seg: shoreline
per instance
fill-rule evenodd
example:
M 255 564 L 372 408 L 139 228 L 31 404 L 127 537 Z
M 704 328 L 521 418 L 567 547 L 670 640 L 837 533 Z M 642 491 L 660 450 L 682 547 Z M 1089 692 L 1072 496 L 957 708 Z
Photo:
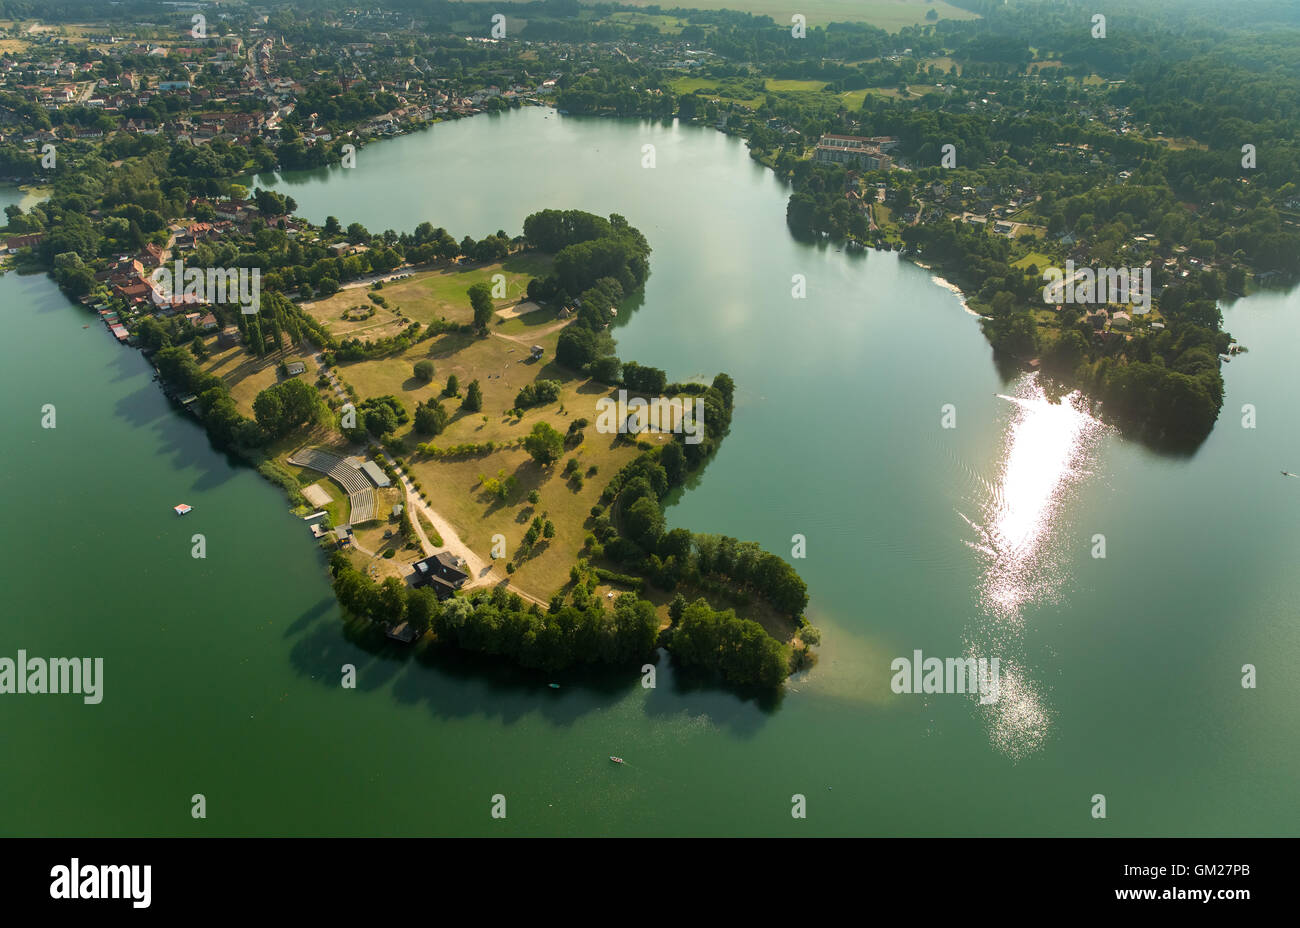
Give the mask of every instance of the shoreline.
M 957 284 L 942 276 L 941 269 L 917 259 L 904 257 L 904 260 L 908 260 L 916 266 L 930 272 L 930 278 L 931 282 L 943 289 L 947 290 L 958 297 L 958 302 L 964 312 L 978 319 L 984 320 L 990 318 L 973 309 L 969 304 L 966 292 Z

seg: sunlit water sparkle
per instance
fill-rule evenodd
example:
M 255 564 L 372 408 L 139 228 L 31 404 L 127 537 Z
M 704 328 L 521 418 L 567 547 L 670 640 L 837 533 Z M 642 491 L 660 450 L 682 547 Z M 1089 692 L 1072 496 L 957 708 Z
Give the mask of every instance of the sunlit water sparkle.
M 1092 472 L 1099 441 L 1107 427 L 1088 413 L 1078 392 L 1052 402 L 1032 375 L 1021 380 L 1014 395 L 1004 397 L 1013 407 L 1004 438 L 997 476 L 981 507 L 979 520 L 965 519 L 979 537 L 967 543 L 983 564 L 979 593 L 981 617 L 970 634 L 968 657 L 1000 657 L 999 694 L 997 702 L 978 706 L 995 748 L 1017 761 L 1039 749 L 1050 735 L 1053 713 L 1045 697 L 1043 682 L 1034 678 L 1022 652 L 1026 606 L 1059 602 L 1069 578 L 1069 548 L 1079 542 L 1064 516 L 1074 487 Z

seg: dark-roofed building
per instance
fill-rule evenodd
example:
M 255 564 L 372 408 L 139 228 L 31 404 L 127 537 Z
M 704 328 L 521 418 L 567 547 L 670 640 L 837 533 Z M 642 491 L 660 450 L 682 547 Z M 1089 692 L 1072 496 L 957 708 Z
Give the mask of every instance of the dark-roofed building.
M 388 638 L 407 644 L 411 643 L 417 636 L 415 629 L 407 622 L 403 622 L 396 626 L 388 628 L 386 634 Z
M 468 579 L 468 574 L 461 569 L 459 560 L 448 552 L 443 551 L 414 563 L 413 586 L 431 585 L 440 600 L 447 598 Z

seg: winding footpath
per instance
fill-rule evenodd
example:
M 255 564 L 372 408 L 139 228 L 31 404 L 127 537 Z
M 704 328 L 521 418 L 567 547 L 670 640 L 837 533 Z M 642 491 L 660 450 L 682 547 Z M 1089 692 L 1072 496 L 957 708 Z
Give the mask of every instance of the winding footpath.
M 430 542 L 416 513 L 422 514 L 427 518 L 443 541 L 442 548 L 461 558 L 472 578 L 465 584 L 464 589 L 484 586 L 504 584 L 509 592 L 515 593 L 528 602 L 547 608 L 549 603 L 508 583 L 508 579 L 494 580 L 493 565 L 485 561 L 464 543 L 450 523 L 425 503 L 411 482 L 410 478 L 402 467 L 394 466 L 404 491 L 408 513 L 412 514 L 411 520 L 425 556 L 433 555 L 439 548 Z

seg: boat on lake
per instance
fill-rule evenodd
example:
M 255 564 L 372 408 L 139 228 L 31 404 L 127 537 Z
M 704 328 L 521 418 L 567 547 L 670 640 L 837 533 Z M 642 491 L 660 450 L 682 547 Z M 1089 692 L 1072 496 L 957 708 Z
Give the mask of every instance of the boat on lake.
M 186 504 L 179 504 L 173 507 L 176 514 L 182 516 L 192 511 L 192 507 Z
M 612 762 L 621 765 L 626 763 L 622 758 L 615 756 L 610 755 L 609 760 Z

